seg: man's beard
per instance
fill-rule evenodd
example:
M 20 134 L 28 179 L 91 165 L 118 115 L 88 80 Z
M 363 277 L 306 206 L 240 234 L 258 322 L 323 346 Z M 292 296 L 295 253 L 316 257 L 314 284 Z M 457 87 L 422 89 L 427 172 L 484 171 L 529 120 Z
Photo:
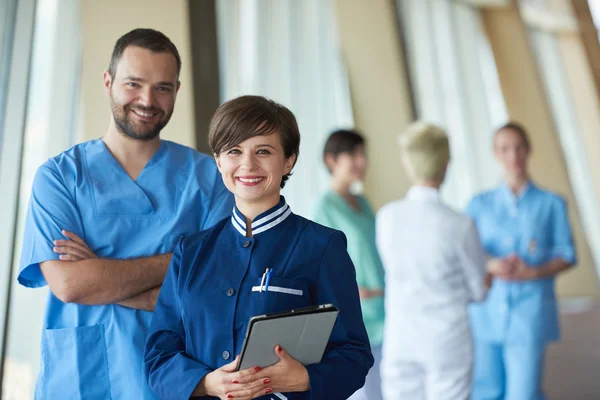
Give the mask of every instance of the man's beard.
M 155 107 L 146 107 L 139 105 L 133 107 L 118 105 L 111 96 L 111 108 L 114 120 L 119 131 L 130 138 L 143 141 L 149 141 L 157 137 L 162 129 L 168 124 L 173 112 L 173 108 L 168 112 Z M 158 122 L 154 126 L 146 125 L 142 123 L 137 124 L 134 122 L 129 114 L 129 110 L 135 110 L 152 113 L 157 113 L 160 118 Z

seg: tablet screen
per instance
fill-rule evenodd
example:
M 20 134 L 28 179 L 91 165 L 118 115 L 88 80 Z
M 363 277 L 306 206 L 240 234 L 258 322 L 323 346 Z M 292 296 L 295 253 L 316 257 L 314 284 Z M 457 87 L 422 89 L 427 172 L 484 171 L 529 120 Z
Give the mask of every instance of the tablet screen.
M 336 320 L 338 312 L 337 308 L 329 304 L 286 311 L 279 313 L 256 316 L 250 319 L 239 363 L 238 370 L 258 366 L 262 368 L 275 364 L 279 360 L 274 351 L 275 346 L 279 344 L 293 357 L 304 365 L 308 365 L 320 362 Z

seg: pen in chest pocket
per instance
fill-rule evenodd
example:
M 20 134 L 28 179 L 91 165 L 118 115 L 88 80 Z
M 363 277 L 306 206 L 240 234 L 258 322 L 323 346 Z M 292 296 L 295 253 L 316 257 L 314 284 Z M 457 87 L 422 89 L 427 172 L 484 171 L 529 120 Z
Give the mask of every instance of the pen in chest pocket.
M 266 268 L 266 269 L 262 276 L 260 287 L 260 292 L 267 291 L 268 291 L 268 289 L 272 272 L 272 269 L 268 268 Z
M 271 280 L 271 276 L 273 273 L 273 269 L 267 268 L 263 274 L 259 285 L 252 287 L 252 292 L 257 292 L 261 293 L 264 292 L 273 292 L 287 294 L 291 295 L 302 296 L 304 292 L 300 289 L 296 289 L 289 287 L 285 287 L 277 286 L 277 280 L 275 286 L 270 285 Z M 274 279 L 279 279 L 278 277 Z
M 265 285 L 265 290 L 268 291 L 269 286 L 271 278 L 272 272 L 274 270 L 267 268 L 267 275 Z

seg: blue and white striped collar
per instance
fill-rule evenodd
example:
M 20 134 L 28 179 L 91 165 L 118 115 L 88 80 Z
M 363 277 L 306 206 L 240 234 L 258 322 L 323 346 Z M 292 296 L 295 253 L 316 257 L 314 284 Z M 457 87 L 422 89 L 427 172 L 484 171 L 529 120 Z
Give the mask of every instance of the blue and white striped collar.
M 283 196 L 281 196 L 280 201 L 276 206 L 257 216 L 251 223 L 252 232 L 252 236 L 259 234 L 273 228 L 281 223 L 292 214 L 291 208 L 287 204 Z M 231 219 L 232 225 L 241 235 L 246 236 L 246 225 L 245 218 L 241 212 L 234 206 Z

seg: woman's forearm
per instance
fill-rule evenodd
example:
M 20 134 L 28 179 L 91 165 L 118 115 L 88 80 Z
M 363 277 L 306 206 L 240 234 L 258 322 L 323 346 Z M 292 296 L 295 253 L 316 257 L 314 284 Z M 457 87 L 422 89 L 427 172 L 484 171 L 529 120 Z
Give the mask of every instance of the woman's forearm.
M 555 276 L 564 271 L 568 269 L 572 264 L 569 263 L 560 258 L 555 258 L 555 259 L 539 267 L 535 268 L 536 274 L 536 278 L 539 279 L 547 278 Z

